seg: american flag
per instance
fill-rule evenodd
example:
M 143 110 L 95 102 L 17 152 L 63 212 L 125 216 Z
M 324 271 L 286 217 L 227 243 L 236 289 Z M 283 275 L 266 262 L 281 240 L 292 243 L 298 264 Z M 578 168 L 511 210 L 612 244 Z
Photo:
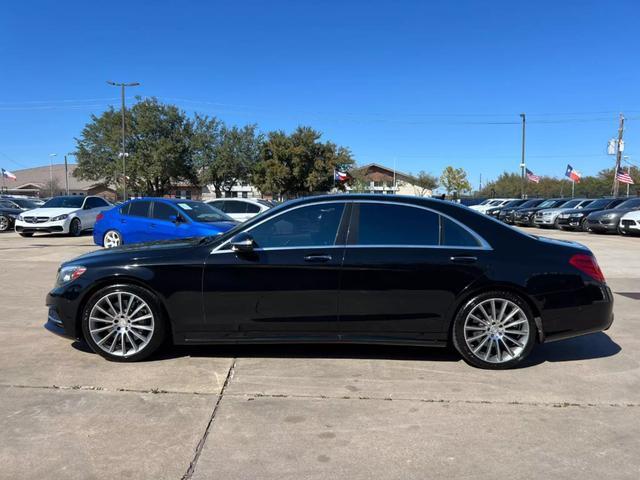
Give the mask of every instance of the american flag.
M 528 180 L 535 183 L 539 183 L 540 179 L 540 177 L 534 174 L 531 170 L 527 169 L 526 168 L 526 173 Z
M 620 166 L 617 171 L 616 178 L 619 182 L 627 184 L 634 184 L 634 182 L 629 173 L 624 171 Z

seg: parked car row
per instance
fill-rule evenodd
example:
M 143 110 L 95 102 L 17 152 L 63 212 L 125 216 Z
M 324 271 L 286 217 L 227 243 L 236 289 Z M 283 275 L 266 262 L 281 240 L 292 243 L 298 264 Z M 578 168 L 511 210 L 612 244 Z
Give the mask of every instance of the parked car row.
M 640 197 L 607 197 L 598 199 L 576 198 L 527 199 L 498 199 L 488 200 L 479 205 L 470 208 L 491 216 L 505 223 L 527 227 L 552 228 L 564 230 L 581 231 L 599 233 L 619 233 L 623 235 L 640 233 Z

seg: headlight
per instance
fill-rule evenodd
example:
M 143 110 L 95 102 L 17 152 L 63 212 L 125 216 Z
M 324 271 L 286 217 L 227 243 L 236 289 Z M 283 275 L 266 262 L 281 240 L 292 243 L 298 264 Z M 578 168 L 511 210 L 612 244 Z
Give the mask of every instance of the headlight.
M 56 282 L 56 285 L 59 286 L 66 284 L 80 277 L 87 269 L 83 266 L 66 266 L 68 267 L 63 267 L 59 270 Z
M 51 221 L 58 221 L 63 220 L 67 218 L 68 218 L 68 214 L 64 214 L 51 218 Z
M 23 221 L 24 220 L 22 215 L 18 215 L 18 217 L 17 217 L 19 221 Z
M 548 216 L 553 215 L 553 212 L 543 212 L 544 217 L 545 216 Z
M 615 214 L 609 213 L 604 215 L 603 214 L 602 218 L 607 219 L 611 219 L 615 217 Z
M 572 216 L 579 218 L 580 218 L 586 215 L 583 213 L 577 213 Z

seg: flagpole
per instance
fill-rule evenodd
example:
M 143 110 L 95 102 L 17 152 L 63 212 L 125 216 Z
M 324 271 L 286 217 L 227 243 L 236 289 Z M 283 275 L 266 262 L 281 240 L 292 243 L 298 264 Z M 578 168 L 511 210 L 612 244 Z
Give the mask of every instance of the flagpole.
M 2 191 L 5 192 L 7 191 L 5 183 L 5 170 L 3 169 L 1 170 L 2 182 Z
M 575 186 L 575 180 L 572 179 L 572 198 L 574 198 Z

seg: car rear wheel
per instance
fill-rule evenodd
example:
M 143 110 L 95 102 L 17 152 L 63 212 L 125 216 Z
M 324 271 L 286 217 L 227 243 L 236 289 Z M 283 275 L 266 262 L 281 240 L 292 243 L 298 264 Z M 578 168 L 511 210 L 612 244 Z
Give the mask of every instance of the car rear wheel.
M 453 344 L 466 362 L 473 366 L 488 369 L 504 369 L 513 368 L 524 360 L 529 354 L 535 342 L 536 328 L 531 310 L 527 304 L 519 297 L 509 292 L 499 291 L 494 291 L 479 295 L 468 302 L 457 314 L 453 326 Z
M 164 341 L 166 330 L 165 320 L 155 296 L 145 289 L 134 285 L 103 288 L 94 294 L 87 303 L 83 311 L 82 326 L 85 339 L 94 352 L 111 361 L 124 362 L 132 362 L 144 359 L 156 351 Z
M 7 216 L 1 215 L 0 216 L 0 232 L 3 232 L 8 230 L 9 228 L 9 219 Z
M 103 240 L 103 244 L 105 248 L 113 248 L 122 245 L 122 238 L 119 232 L 115 230 L 110 230 L 105 233 Z

